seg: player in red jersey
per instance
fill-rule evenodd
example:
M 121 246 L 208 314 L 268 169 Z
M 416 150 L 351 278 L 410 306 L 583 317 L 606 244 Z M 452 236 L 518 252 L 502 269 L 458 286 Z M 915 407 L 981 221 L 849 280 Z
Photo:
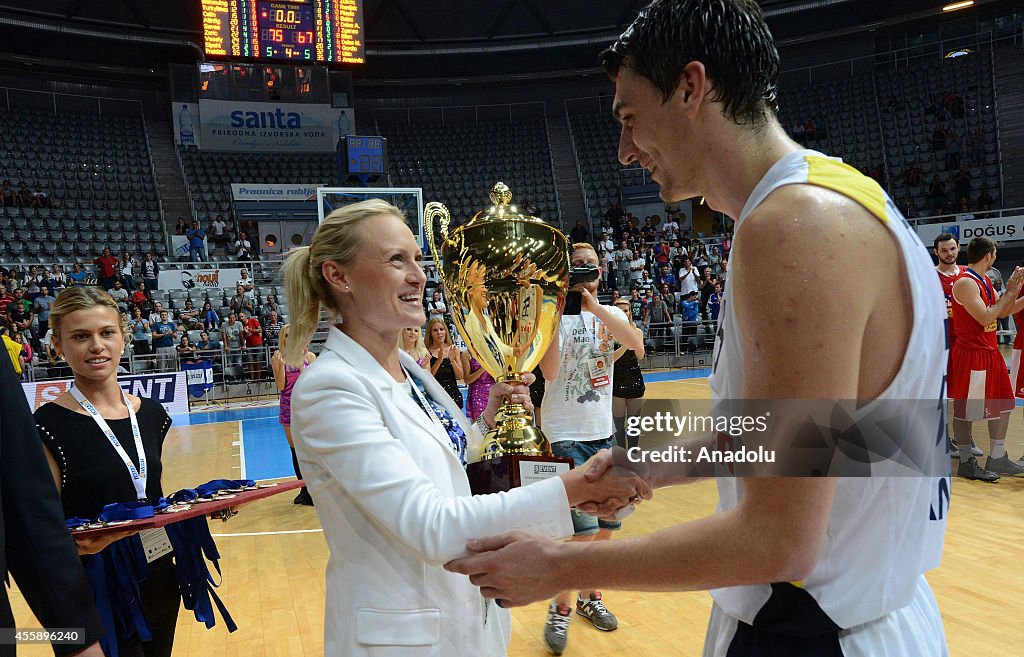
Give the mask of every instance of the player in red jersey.
M 947 362 L 947 377 L 951 369 L 952 348 L 955 342 L 956 336 L 952 326 L 952 287 L 957 278 L 967 270 L 966 266 L 956 264 L 959 252 L 959 242 L 951 233 L 942 233 L 935 238 L 933 244 L 934 252 L 938 262 L 935 268 L 939 278 L 946 304 L 947 316 L 945 329 L 948 343 Z M 947 429 L 948 450 L 952 458 L 959 459 L 959 447 L 953 440 L 949 438 Z M 971 449 L 972 455 L 980 457 L 983 453 L 972 440 Z
M 953 330 L 957 333 L 947 376 L 949 396 L 954 400 L 953 427 L 960 451 L 960 464 L 957 474 L 968 479 L 995 481 L 1002 475 L 1024 475 L 1024 466 L 1009 460 L 1004 445 L 1010 414 L 1014 406 L 1014 395 L 1006 365 L 997 345 L 996 319 L 1024 309 L 1024 299 L 1017 298 L 1024 280 L 1024 269 L 1017 267 L 1008 282 L 1006 293 L 998 301 L 991 282 L 984 273 L 994 265 L 997 253 L 995 241 L 981 236 L 968 244 L 968 269 L 955 282 L 952 289 Z M 991 450 L 983 469 L 971 452 L 972 422 L 981 419 L 988 420 Z

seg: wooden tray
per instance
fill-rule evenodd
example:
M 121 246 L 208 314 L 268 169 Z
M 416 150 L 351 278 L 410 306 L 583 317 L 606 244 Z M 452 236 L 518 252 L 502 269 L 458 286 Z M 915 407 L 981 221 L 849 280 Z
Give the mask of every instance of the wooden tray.
M 191 508 L 171 513 L 157 513 L 153 517 L 134 520 L 125 523 L 87 529 L 73 530 L 72 535 L 76 537 L 93 537 L 111 533 L 142 530 L 161 527 L 194 517 L 206 515 L 231 507 L 237 506 L 300 488 L 305 484 L 302 479 L 266 485 L 266 487 L 234 493 L 234 497 L 217 499 L 207 502 L 192 503 Z

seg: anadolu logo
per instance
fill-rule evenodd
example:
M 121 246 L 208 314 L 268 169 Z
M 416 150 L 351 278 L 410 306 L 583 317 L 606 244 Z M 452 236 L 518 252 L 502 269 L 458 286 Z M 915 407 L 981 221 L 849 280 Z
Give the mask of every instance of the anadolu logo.
M 230 113 L 231 127 L 236 128 L 274 128 L 297 129 L 301 128 L 301 115 L 296 112 L 283 112 L 281 107 L 272 112 L 241 111 L 237 110 Z
M 953 225 L 944 226 L 941 230 L 952 235 L 959 243 L 960 239 L 960 228 L 958 224 L 951 224 Z

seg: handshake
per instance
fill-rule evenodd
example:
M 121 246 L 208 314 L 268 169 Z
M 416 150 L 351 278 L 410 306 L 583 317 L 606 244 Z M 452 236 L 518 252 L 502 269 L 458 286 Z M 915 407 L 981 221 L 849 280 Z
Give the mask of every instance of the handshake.
M 635 505 L 652 498 L 653 488 L 645 473 L 636 471 L 643 466 L 628 462 L 621 447 L 601 450 L 581 466 L 562 475 L 570 506 L 587 513 L 601 517 L 615 517 L 620 519 L 631 512 Z

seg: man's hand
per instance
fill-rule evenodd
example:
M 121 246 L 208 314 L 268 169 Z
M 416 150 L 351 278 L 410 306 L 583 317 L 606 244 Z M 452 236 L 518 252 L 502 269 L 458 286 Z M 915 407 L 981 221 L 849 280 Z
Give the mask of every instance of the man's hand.
M 589 290 L 581 285 L 572 289 L 581 293 L 582 300 L 581 305 L 581 310 L 594 313 L 596 308 L 600 305 L 599 301 L 591 294 Z
M 550 599 L 570 587 L 563 579 L 564 560 L 559 556 L 570 544 L 559 544 L 549 538 L 518 531 L 513 531 L 500 535 L 468 541 L 467 546 L 472 555 L 446 563 L 445 570 L 468 575 L 472 584 L 479 587 L 484 597 L 498 599 L 501 607 L 521 606 L 540 600 Z
M 130 531 L 116 532 L 93 537 L 75 537 L 75 541 L 79 555 L 95 554 L 101 551 L 114 542 L 138 533 L 138 530 L 128 530 Z
M 614 517 L 616 513 L 625 507 L 638 505 L 641 501 L 652 499 L 654 487 L 649 478 L 646 466 L 629 462 L 626 458 L 626 452 L 620 447 L 601 450 L 578 468 L 590 486 L 584 490 L 588 500 L 574 504 L 578 510 L 605 518 Z
M 489 428 L 495 426 L 495 416 L 505 398 L 509 399 L 514 403 L 522 404 L 527 411 L 532 413 L 534 408 L 530 394 L 529 387 L 537 378 L 531 373 L 525 373 L 521 376 L 523 383 L 519 385 L 513 385 L 500 381 L 495 383 L 490 389 L 487 406 L 482 414 Z
M 1020 266 L 1014 268 L 1014 270 L 1006 284 L 1006 293 L 1010 294 L 1011 297 L 1016 297 L 1024 283 L 1024 267 L 1018 267 Z

